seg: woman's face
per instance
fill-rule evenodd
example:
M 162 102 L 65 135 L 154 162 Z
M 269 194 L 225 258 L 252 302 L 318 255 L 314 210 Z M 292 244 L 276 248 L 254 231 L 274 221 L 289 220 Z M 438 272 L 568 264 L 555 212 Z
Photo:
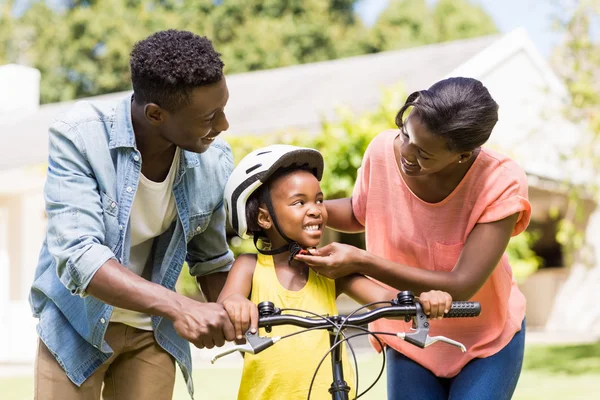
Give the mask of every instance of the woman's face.
M 449 150 L 445 139 L 430 132 L 428 128 L 422 121 L 418 114 L 411 112 L 411 113 L 400 130 L 400 145 L 396 149 L 399 156 L 398 163 L 403 173 L 407 176 L 423 176 L 437 173 L 449 167 L 454 167 L 461 159 L 467 159 L 471 156 L 472 152 L 460 153 L 456 153 Z
M 316 247 L 320 242 L 327 219 L 327 212 L 323 202 L 324 198 L 319 182 L 312 173 L 302 170 L 298 170 L 285 175 L 272 182 L 270 193 L 279 228 L 288 238 L 298 243 L 303 247 Z M 272 225 L 268 236 L 278 236 L 274 238 L 270 237 L 273 247 L 280 247 L 284 242 Z

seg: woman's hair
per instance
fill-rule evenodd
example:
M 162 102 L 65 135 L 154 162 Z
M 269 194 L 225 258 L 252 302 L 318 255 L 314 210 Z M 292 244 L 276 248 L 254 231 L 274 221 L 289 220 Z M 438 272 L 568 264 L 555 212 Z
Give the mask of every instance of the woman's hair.
M 158 32 L 135 44 L 131 53 L 130 66 L 135 99 L 138 104 L 154 103 L 171 112 L 190 104 L 192 90 L 219 82 L 223 76 L 223 63 L 218 52 L 216 52 L 210 40 L 187 31 L 171 30 Z
M 266 233 L 258 223 L 259 208 L 265 202 L 265 198 L 270 192 L 272 183 L 278 179 L 289 174 L 300 170 L 314 173 L 312 169 L 305 165 L 301 166 L 293 165 L 288 167 L 279 169 L 262 185 L 249 197 L 246 203 L 246 212 L 247 234 L 251 236 L 257 236 L 263 239 L 267 238 Z
M 446 139 L 449 150 L 458 153 L 465 151 L 471 151 L 484 144 L 488 139 L 498 119 L 498 105 L 493 99 L 487 89 L 480 81 L 472 78 L 455 77 L 446 79 L 436 83 L 428 89 L 412 93 L 408 98 L 396 116 L 396 125 L 400 128 L 404 126 L 403 115 L 409 107 L 413 107 L 412 113 L 417 114 L 433 135 L 437 135 Z

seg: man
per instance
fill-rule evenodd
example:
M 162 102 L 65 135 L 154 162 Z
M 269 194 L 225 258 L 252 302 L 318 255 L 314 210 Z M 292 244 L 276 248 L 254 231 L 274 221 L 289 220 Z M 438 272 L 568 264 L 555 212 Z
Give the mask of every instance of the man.
M 229 96 L 220 57 L 208 39 L 183 31 L 168 30 L 154 34 L 134 46 L 131 56 L 133 95 L 115 103 L 101 102 L 80 102 L 50 126 L 48 174 L 45 192 L 48 227 L 30 295 L 30 302 L 35 317 L 39 318 L 37 329 L 40 338 L 35 370 L 35 396 L 39 399 L 100 399 L 101 390 L 104 399 L 172 399 L 176 360 L 180 366 L 192 396 L 190 342 L 200 348 L 218 346 L 234 339 L 234 330 L 224 309 L 215 303 L 201 303 L 177 294 L 173 289 L 185 260 L 210 301 L 216 300 L 233 259 L 225 238 L 225 214 L 222 201 L 224 185 L 234 166 L 230 148 L 218 135 L 229 127 L 224 111 Z

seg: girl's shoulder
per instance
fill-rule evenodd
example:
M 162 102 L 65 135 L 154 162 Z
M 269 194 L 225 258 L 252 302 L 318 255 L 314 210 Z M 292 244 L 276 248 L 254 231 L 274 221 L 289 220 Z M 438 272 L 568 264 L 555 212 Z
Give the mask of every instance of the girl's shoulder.
M 237 256 L 232 266 L 232 269 L 245 270 L 253 272 L 256 266 L 257 262 L 257 255 L 252 253 L 244 253 Z

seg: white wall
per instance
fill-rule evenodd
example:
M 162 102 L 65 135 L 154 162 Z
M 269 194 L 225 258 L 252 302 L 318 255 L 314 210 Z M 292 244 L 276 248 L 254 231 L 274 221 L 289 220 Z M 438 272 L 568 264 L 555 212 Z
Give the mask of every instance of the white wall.
M 37 339 L 35 328 L 36 320 L 32 317 L 28 301 L 29 289 L 32 283 L 38 256 L 45 234 L 46 222 L 42 192 L 44 173 L 39 169 L 27 169 L 19 171 L 0 172 L 0 241 L 0 328 L 0 362 L 29 363 L 34 359 Z
M 37 111 L 39 107 L 40 93 L 40 72 L 36 69 L 20 65 L 12 64 L 0 66 L 0 119 L 4 123 L 15 121 Z

